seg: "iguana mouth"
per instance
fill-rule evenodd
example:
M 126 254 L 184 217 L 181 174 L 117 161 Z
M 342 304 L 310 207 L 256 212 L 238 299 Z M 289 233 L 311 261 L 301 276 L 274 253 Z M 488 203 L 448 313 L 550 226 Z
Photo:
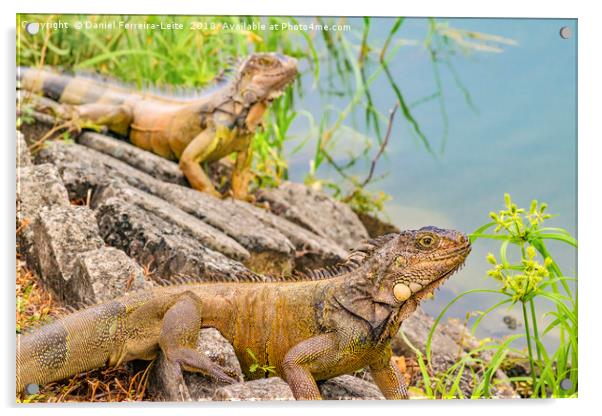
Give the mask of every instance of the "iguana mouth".
M 437 289 L 448 279 L 456 272 L 460 270 L 464 267 L 466 259 L 471 250 L 471 246 L 469 242 L 467 244 L 440 258 L 441 259 L 445 259 L 449 258 L 453 256 L 463 256 L 463 260 L 459 263 L 453 267 L 441 276 L 435 280 L 426 285 L 420 290 L 413 294 L 417 300 L 421 300 L 433 293 Z

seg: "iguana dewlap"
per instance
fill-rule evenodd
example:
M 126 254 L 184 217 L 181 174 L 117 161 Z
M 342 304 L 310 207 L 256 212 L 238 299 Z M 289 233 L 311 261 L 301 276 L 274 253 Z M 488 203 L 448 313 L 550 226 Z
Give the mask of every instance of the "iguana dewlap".
M 195 349 L 199 330 L 204 327 L 214 327 L 232 343 L 246 378 L 265 377 L 262 371 L 251 372 L 250 367 L 254 362 L 247 349 L 251 350 L 261 366 L 273 366 L 276 374 L 287 380 L 296 399 L 320 399 L 317 381 L 369 367 L 374 380 L 387 399 L 408 398 L 403 376 L 391 359 L 390 341 L 397 333 L 402 321 L 415 310 L 419 302 L 461 266 L 470 250 L 470 243 L 462 233 L 425 226 L 419 230 L 387 235 L 364 243 L 334 272 L 315 271 L 294 281 L 190 283 L 130 294 L 110 302 L 88 308 L 64 317 L 17 338 L 17 391 L 21 391 L 30 383 L 43 384 L 106 365 L 116 365 L 132 359 L 153 359 L 160 350 L 177 371 L 197 371 L 226 382 L 236 382 L 221 368 Z
M 235 198 L 244 199 L 248 198 L 248 187 L 252 157 L 251 145 L 257 126 L 261 124 L 265 110 L 274 98 L 278 97 L 297 74 L 297 63 L 295 59 L 278 53 L 257 53 L 251 55 L 242 62 L 232 79 L 223 81 L 218 88 L 195 99 L 178 99 L 131 91 L 123 87 L 84 77 L 74 77 L 50 71 L 30 68 L 18 68 L 18 75 L 22 89 L 38 93 L 65 104 L 55 109 L 59 116 L 69 119 L 74 118 L 80 123 L 91 123 L 104 126 L 115 133 L 127 137 L 134 145 L 169 159 L 178 160 L 181 169 L 194 189 L 220 196 L 203 170 L 200 163 L 215 161 L 232 153 L 237 154 L 232 177 L 232 193 Z

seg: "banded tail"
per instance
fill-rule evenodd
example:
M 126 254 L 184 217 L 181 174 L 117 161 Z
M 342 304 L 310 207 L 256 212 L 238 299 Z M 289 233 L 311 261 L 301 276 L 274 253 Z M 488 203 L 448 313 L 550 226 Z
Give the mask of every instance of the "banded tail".
M 48 69 L 41 69 L 26 67 L 17 67 L 17 80 L 20 81 L 20 88 L 26 90 L 39 94 L 56 101 L 63 103 L 75 105 L 87 104 L 99 102 L 110 104 L 120 105 L 128 98 L 136 94 L 130 89 L 110 82 L 83 76 L 66 74 Z
M 63 103 L 74 105 L 96 103 L 122 105 L 127 99 L 134 97 L 140 98 L 144 97 L 163 102 L 188 102 L 200 99 L 231 83 L 231 76 L 226 75 L 225 71 L 217 76 L 203 88 L 171 86 L 161 87 L 145 87 L 141 92 L 133 85 L 91 73 L 75 74 L 62 73 L 58 71 L 46 68 L 42 69 L 19 66 L 17 70 L 17 79 L 20 83 L 20 88 L 29 91 L 42 95 L 50 99 Z

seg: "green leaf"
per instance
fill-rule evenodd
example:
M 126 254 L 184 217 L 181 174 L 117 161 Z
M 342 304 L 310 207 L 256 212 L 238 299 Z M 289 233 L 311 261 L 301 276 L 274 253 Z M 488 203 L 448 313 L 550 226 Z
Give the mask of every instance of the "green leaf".
M 577 240 L 571 236 L 569 235 L 557 233 L 538 233 L 541 239 L 549 239 L 558 240 L 566 243 L 572 245 L 572 246 L 577 248 Z
M 246 348 L 246 350 L 249 355 L 254 361 L 258 361 L 256 357 L 250 348 Z
M 506 235 L 490 234 L 481 234 L 476 237 L 481 238 L 492 239 L 499 240 L 509 240 L 512 238 L 511 237 Z
M 469 235 L 470 242 L 472 243 L 482 236 L 482 234 L 487 230 L 493 226 L 497 223 L 492 221 L 488 223 L 481 226 L 474 231 L 470 234 Z
M 561 295 L 553 293 L 542 291 L 537 291 L 537 295 L 550 300 L 556 304 L 556 305 L 564 315 L 568 317 L 575 326 L 577 325 L 577 321 L 576 317 L 573 312 L 569 310 L 565 303 L 567 300 L 571 302 L 571 299 Z
M 511 298 L 507 298 L 495 304 L 487 309 L 477 318 L 473 324 L 471 329 L 471 333 L 474 335 L 478 326 L 483 318 L 489 314 L 489 313 L 505 304 L 513 302 Z

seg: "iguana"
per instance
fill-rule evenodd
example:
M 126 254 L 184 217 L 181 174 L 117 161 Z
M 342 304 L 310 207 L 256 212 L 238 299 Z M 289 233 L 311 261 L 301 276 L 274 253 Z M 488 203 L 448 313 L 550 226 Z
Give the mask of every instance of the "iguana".
M 470 250 L 470 242 L 463 233 L 431 227 L 387 235 L 363 243 L 335 270 L 317 270 L 299 277 L 294 281 L 246 281 L 179 284 L 131 294 L 66 316 L 17 338 L 17 392 L 30 383 L 43 384 L 106 365 L 115 366 L 133 359 L 151 360 L 161 351 L 180 377 L 182 370 L 199 372 L 225 382 L 237 382 L 227 372 L 195 349 L 199 329 L 212 326 L 231 342 L 247 378 L 263 377 L 260 371 L 249 372 L 253 362 L 247 350 L 251 350 L 260 367 L 270 367 L 289 384 L 296 399 L 321 399 L 316 382 L 368 367 L 375 382 L 387 399 L 406 399 L 407 394 L 404 378 L 391 358 L 390 340 L 396 335 L 403 320 L 415 310 L 419 302 L 462 266 Z
M 202 162 L 211 162 L 235 152 L 237 156 L 232 175 L 232 193 L 235 198 L 248 199 L 248 183 L 250 179 L 251 151 L 251 141 L 268 105 L 281 94 L 286 86 L 293 81 L 297 73 L 297 61 L 293 58 L 277 53 L 255 53 L 245 59 L 231 79 L 225 78 L 213 91 L 192 99 L 180 99 L 132 91 L 122 86 L 107 83 L 88 77 L 66 75 L 45 69 L 18 68 L 18 77 L 21 89 L 43 95 L 64 104 L 53 108 L 55 114 L 64 119 L 74 119 L 81 125 L 88 123 L 104 126 L 114 133 L 129 138 L 132 144 L 169 159 L 178 160 L 181 170 L 193 188 L 216 196 L 220 196 L 201 167 Z

